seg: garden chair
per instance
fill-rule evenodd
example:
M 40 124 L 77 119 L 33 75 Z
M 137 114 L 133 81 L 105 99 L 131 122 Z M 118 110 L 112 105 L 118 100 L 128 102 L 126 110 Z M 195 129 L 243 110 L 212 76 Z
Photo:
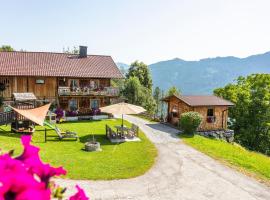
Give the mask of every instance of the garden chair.
M 138 137 L 139 129 L 139 127 L 134 124 L 133 123 L 131 129 L 128 130 L 128 137 L 133 138 L 134 137 Z
M 112 129 L 110 127 L 110 132 L 111 138 L 116 138 L 117 137 L 117 133 Z
M 111 126 L 110 128 L 107 124 L 106 127 L 106 135 L 108 139 L 115 138 L 117 137 L 117 133 L 115 131 L 111 129 Z
M 55 130 L 60 140 L 67 138 L 72 138 L 76 140 L 78 139 L 78 136 L 76 132 L 72 132 L 68 131 L 64 132 L 60 130 L 57 126 L 55 126 Z

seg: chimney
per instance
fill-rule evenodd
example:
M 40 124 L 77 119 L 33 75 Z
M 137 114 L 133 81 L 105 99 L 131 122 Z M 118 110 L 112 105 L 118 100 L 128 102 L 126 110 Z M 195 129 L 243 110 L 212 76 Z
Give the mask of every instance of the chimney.
M 87 46 L 79 46 L 79 57 L 82 58 L 86 58 L 87 56 Z

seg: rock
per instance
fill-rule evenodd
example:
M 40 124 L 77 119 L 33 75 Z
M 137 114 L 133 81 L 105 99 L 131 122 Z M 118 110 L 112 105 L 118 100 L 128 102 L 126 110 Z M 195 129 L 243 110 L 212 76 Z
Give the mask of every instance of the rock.
M 219 139 L 224 140 L 230 143 L 232 143 L 234 139 L 234 131 L 232 130 L 218 130 L 214 131 L 199 131 L 198 134 L 202 136 L 207 137 Z

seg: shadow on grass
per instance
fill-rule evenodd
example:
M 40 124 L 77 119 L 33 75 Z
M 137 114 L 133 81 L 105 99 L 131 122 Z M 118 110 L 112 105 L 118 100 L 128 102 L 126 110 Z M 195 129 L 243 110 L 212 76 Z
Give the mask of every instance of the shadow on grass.
M 110 139 L 107 139 L 106 135 L 94 134 L 89 134 L 87 135 L 86 135 L 79 137 L 79 141 L 82 143 L 85 143 L 89 141 L 93 141 L 93 136 L 94 138 L 94 140 L 100 143 L 100 145 L 117 145 L 117 143 L 112 143 L 108 140 Z
M 190 134 L 186 133 L 180 133 L 179 136 L 181 138 L 193 138 L 195 134 L 193 133 Z
M 15 138 L 20 138 L 22 134 L 18 133 L 12 133 L 9 131 L 0 131 L 0 136 L 8 137 Z

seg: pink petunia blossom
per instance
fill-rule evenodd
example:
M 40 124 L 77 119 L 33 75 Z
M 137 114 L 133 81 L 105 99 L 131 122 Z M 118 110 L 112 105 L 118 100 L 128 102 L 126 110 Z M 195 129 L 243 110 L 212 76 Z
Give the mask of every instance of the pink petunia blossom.
M 76 184 L 77 191 L 78 189 L 77 193 L 70 197 L 69 200 L 89 200 L 89 199 L 86 195 L 83 189 L 82 189 L 77 185 Z
M 62 167 L 56 168 L 52 167 L 48 164 L 44 164 L 41 160 L 39 154 L 39 148 L 34 146 L 30 144 L 31 138 L 31 136 L 22 136 L 21 140 L 24 147 L 24 150 L 22 154 L 15 159 L 22 161 L 29 169 L 29 172 L 38 176 L 42 182 L 44 182 L 47 186 L 51 177 L 56 176 L 65 175 L 66 173 L 66 169 L 65 171 Z
M 46 200 L 50 199 L 50 190 L 47 190 L 44 183 L 37 181 L 28 171 L 23 163 L 17 160 L 13 159 L 7 154 L 0 156 L 0 200 L 24 200 L 37 199 L 41 199 L 41 198 L 37 198 L 42 196 L 42 199 L 42 200 Z M 27 195 L 30 194 L 31 193 L 34 195 Z
M 30 136 L 22 136 L 21 141 L 24 147 L 23 153 L 19 156 L 14 159 L 9 153 L 7 154 L 0 155 L 0 200 L 30 200 L 34 199 L 45 200 L 49 200 L 51 196 L 53 189 L 49 186 L 50 178 L 54 176 L 64 175 L 66 172 L 62 167 L 56 168 L 52 167 L 48 164 L 44 164 L 41 160 L 39 156 L 39 148 L 34 146 L 30 144 L 31 138 Z M 69 199 L 72 200 L 88 200 L 87 196 L 86 196 L 84 191 L 78 186 L 76 186 L 78 192 Z M 64 189 L 62 192 L 66 191 Z

